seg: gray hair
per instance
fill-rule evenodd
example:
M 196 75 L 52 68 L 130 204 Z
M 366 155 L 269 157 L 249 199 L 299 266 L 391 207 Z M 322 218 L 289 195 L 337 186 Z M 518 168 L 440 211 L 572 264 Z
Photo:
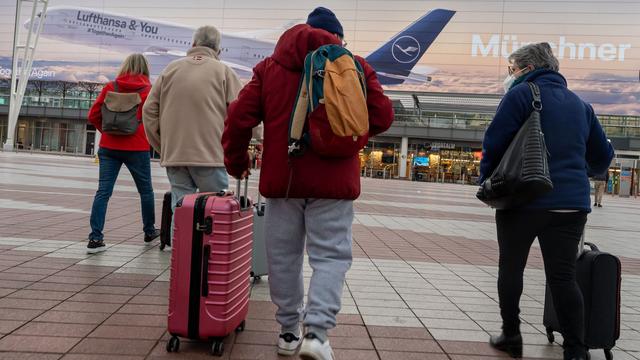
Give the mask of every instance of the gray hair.
M 540 43 L 526 45 L 513 52 L 509 57 L 508 60 L 519 68 L 523 68 L 531 65 L 538 69 L 547 69 L 555 71 L 559 71 L 559 60 L 554 56 L 550 43 L 544 42 Z
M 215 51 L 219 51 L 220 47 L 221 35 L 219 31 L 213 26 L 202 26 L 196 30 L 193 36 L 193 42 L 194 46 L 202 46 L 210 48 Z

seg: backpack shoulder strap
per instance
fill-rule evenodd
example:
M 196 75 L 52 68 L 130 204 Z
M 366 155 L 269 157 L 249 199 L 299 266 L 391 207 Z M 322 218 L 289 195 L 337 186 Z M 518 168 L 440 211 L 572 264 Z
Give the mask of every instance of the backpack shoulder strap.
M 365 76 L 364 68 L 357 58 L 350 53 L 351 57 L 352 57 L 355 64 L 356 68 L 363 92 L 364 92 L 365 100 L 367 97 L 367 83 L 366 74 Z
M 291 141 L 299 141 L 302 137 L 304 127 L 308 113 L 309 101 L 309 94 L 307 88 L 306 76 L 303 75 L 299 87 L 298 94 L 290 120 L 289 129 L 289 137 Z
M 310 53 L 305 59 L 304 69 L 302 75 L 296 99 L 289 123 L 289 136 L 290 142 L 294 142 L 299 141 L 302 137 L 304 127 L 309 110 L 309 105 L 310 97 L 307 76 L 307 68 L 312 55 Z

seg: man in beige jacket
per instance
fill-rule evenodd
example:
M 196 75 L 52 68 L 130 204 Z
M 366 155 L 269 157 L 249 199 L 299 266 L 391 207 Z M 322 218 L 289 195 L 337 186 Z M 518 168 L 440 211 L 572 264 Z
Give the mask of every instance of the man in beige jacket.
M 197 192 L 217 192 L 228 188 L 228 176 L 224 166 L 221 139 L 228 105 L 235 99 L 242 86 L 237 76 L 231 68 L 219 61 L 220 45 L 220 33 L 214 26 L 205 26 L 196 30 L 193 40 L 193 47 L 187 52 L 187 56 L 169 64 L 154 84 L 143 109 L 143 123 L 149 143 L 161 156 L 161 166 L 165 167 L 171 186 L 173 208 L 184 195 Z

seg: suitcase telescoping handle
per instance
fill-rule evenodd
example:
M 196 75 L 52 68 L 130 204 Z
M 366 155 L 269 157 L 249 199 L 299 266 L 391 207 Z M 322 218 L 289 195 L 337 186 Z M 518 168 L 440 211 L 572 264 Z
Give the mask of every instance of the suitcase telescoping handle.
M 244 182 L 244 191 L 242 196 L 240 195 L 241 191 L 241 186 L 243 181 L 239 179 L 237 181 L 237 188 L 236 195 L 238 198 L 240 204 L 241 210 L 246 211 L 244 210 L 248 210 L 251 206 L 248 199 L 248 177 L 245 177 Z
M 586 233 L 586 224 L 583 230 L 583 232 L 579 242 L 578 253 L 578 259 L 585 251 L 585 246 L 589 248 L 592 251 L 599 251 L 598 247 L 593 243 L 585 241 Z
M 258 190 L 258 195 L 256 203 L 254 205 L 256 208 L 256 215 L 260 216 L 264 216 L 266 205 L 266 204 L 262 202 L 262 198 L 260 193 Z
M 582 235 L 581 235 L 578 248 L 578 252 L 577 257 L 580 258 L 580 257 L 584 252 L 585 240 L 586 224 L 585 227 L 583 229 Z

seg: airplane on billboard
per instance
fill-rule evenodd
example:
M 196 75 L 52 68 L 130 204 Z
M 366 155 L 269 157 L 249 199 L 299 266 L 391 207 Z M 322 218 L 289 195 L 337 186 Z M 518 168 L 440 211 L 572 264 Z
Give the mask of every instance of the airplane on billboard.
M 41 36 L 70 43 L 96 47 L 128 53 L 140 52 L 147 56 L 153 69 L 163 69 L 169 62 L 186 55 L 186 51 L 192 44 L 192 36 L 195 29 L 187 26 L 161 21 L 157 21 L 120 14 L 77 7 L 51 7 L 46 13 L 46 21 L 42 30 Z M 423 84 L 431 80 L 429 76 L 435 69 L 416 65 L 454 15 L 456 11 L 441 9 L 434 9 L 418 19 L 364 58 L 376 71 L 382 85 L 415 84 Z M 221 61 L 232 68 L 242 76 L 250 76 L 255 65 L 272 54 L 275 46 L 275 41 L 257 39 L 256 34 L 239 33 L 233 34 L 224 33 L 221 39 Z M 37 22 L 42 18 L 39 13 Z M 28 22 L 24 25 L 28 28 Z

